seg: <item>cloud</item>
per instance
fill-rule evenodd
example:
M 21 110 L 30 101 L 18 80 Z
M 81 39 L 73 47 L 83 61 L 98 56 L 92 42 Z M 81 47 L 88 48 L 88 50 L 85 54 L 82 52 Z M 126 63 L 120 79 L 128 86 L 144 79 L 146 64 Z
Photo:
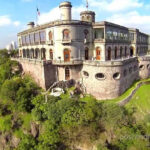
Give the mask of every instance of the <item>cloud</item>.
M 9 16 L 5 15 L 7 16 L 0 16 L 0 26 L 4 26 L 12 24 L 11 23 L 11 18 L 10 20 Z
M 116 12 L 125 11 L 135 8 L 139 8 L 143 6 L 143 3 L 139 2 L 139 0 L 100 0 L 102 1 L 96 0 L 89 0 L 89 6 L 92 8 L 97 8 L 98 10 L 102 10 L 110 12 Z
M 43 24 L 51 21 L 58 20 L 61 18 L 60 15 L 60 11 L 59 7 L 55 7 L 57 8 L 54 8 L 48 12 L 42 13 L 41 14 L 38 18 L 38 24 Z M 80 12 L 86 9 L 84 7 L 82 4 L 81 6 L 73 7 L 72 10 L 72 15 L 73 19 L 79 19 L 80 15 Z
M 18 21 L 16 21 L 12 23 L 16 26 L 19 26 L 21 23 Z
M 149 33 L 150 33 L 150 16 L 146 15 L 141 15 L 136 11 L 131 11 L 133 12 L 125 13 L 126 14 L 122 13 L 113 15 L 105 20 L 118 24 L 133 28 L 138 28 L 143 31 Z
M 20 24 L 20 22 L 18 21 L 12 21 L 9 15 L 3 15 L 5 16 L 0 16 L 0 25 L 1 27 L 5 26 L 14 25 L 15 26 L 19 26 Z

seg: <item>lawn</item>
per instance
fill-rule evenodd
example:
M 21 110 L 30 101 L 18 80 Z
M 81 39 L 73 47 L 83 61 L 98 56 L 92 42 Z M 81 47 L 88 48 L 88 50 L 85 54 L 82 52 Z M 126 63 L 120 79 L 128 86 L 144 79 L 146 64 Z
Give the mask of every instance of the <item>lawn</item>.
M 150 115 L 150 85 L 144 85 L 140 87 L 131 100 L 125 107 L 128 109 L 130 109 L 134 107 L 136 110 L 135 116 L 137 119 L 138 120 L 144 119 L 147 115 Z

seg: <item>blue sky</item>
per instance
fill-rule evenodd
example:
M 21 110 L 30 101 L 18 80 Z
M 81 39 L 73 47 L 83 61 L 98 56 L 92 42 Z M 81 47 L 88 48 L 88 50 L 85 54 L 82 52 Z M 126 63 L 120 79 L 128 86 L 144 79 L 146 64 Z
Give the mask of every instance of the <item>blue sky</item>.
M 60 18 L 59 14 L 59 10 L 58 5 L 59 7 L 60 2 L 63 2 L 63 0 L 0 0 L 0 48 L 3 48 L 13 40 L 17 40 L 17 33 L 21 31 L 26 28 L 26 24 L 30 21 L 35 21 L 36 19 L 36 6 L 37 4 L 41 14 L 39 18 L 39 24 L 42 24 Z M 96 13 L 96 21 L 101 21 L 105 20 L 120 24 L 129 27 L 133 27 L 138 28 L 142 31 L 150 34 L 150 0 L 88 0 L 89 2 L 89 9 L 95 11 Z M 86 3 L 85 1 L 87 0 L 69 0 L 72 2 L 73 8 L 72 12 L 73 16 L 73 19 L 79 19 L 79 15 L 81 11 L 85 10 Z

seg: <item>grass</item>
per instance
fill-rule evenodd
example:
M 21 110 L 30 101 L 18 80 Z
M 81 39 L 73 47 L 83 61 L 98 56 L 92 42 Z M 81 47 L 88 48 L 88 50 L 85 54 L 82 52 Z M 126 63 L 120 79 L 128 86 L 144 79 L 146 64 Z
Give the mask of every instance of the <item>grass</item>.
M 149 113 L 150 116 L 150 85 L 144 85 L 140 87 L 131 100 L 125 107 L 130 110 L 131 108 L 135 108 L 136 109 L 135 116 L 138 120 L 144 119 Z

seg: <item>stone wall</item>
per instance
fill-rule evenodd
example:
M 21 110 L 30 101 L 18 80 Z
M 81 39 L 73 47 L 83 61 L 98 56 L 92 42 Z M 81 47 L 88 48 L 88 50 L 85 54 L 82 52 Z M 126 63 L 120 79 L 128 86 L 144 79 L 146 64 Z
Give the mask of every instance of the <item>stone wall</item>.
M 146 56 L 148 57 L 139 57 L 139 75 L 141 79 L 145 79 L 149 77 L 150 77 L 150 57 Z
M 101 62 L 93 64 L 89 62 L 84 63 L 82 71 L 82 79 L 81 81 L 86 88 L 86 91 L 87 93 L 92 95 L 98 99 L 111 99 L 115 98 L 119 96 L 132 85 L 135 80 L 139 79 L 138 67 L 138 63 L 137 58 L 135 58 L 121 62 Z M 100 78 L 98 78 L 95 76 L 99 73 L 103 74 L 104 77 Z
M 38 85 L 43 88 L 46 89 L 48 89 L 50 85 L 54 83 L 56 80 L 56 73 L 55 75 L 56 71 L 55 66 L 53 66 L 50 62 L 45 63 L 44 61 L 35 60 L 23 59 L 17 59 L 17 61 L 19 61 L 25 74 L 30 74 Z

